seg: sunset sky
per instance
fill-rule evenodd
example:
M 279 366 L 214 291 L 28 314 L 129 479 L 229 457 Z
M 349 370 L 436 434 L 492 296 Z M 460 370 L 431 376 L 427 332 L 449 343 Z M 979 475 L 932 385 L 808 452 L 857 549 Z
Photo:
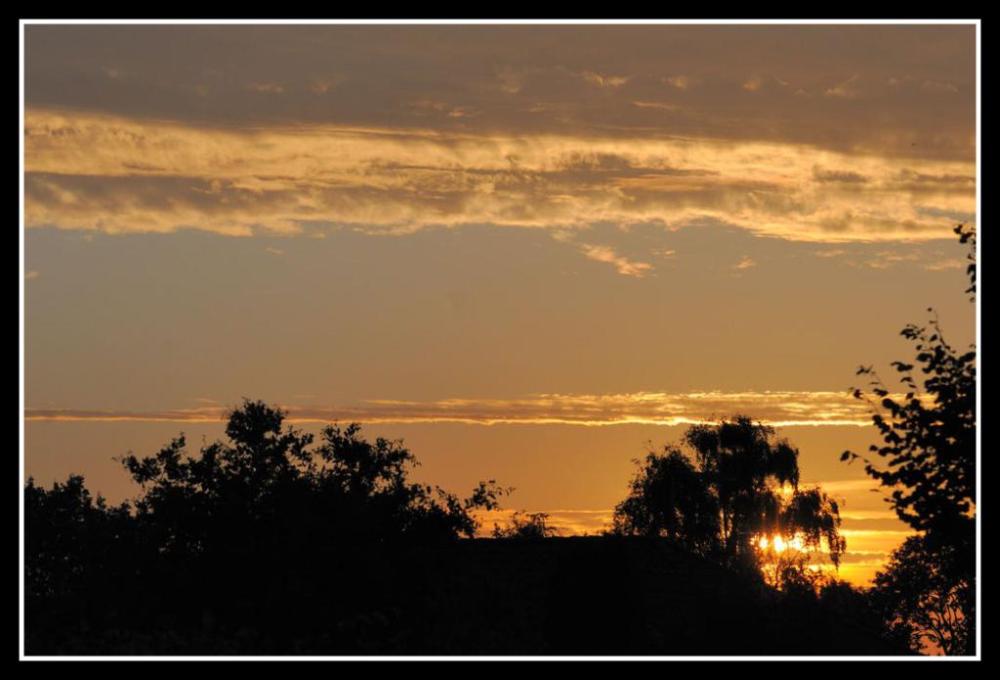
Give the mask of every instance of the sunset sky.
M 844 448 L 862 452 L 877 438 L 864 405 L 849 397 L 857 367 L 913 357 L 898 330 L 936 308 L 950 343 L 964 347 L 975 337 L 975 311 L 965 295 L 965 253 L 951 229 L 976 220 L 976 29 L 975 25 L 313 26 L 26 25 L 24 55 L 24 164 L 25 470 L 46 485 L 75 471 L 113 502 L 138 492 L 112 458 L 132 450 L 149 455 L 182 430 L 193 447 L 222 435 L 222 413 L 246 396 L 282 405 L 305 430 L 336 419 L 361 421 L 370 436 L 402 437 L 421 462 L 416 476 L 461 493 L 487 477 L 517 488 L 505 506 L 547 512 L 564 533 L 599 530 L 626 491 L 635 458 L 678 438 L 688 424 L 742 412 L 772 424 L 801 449 L 802 478 L 841 498 L 848 553 L 841 575 L 861 584 L 906 533 L 860 467 L 838 462 Z

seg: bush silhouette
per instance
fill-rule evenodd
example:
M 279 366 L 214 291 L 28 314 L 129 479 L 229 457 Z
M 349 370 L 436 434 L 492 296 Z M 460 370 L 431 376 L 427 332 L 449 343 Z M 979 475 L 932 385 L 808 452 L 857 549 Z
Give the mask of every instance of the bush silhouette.
M 551 537 L 558 534 L 557 530 L 548 524 L 549 514 L 540 512 L 534 513 L 526 513 L 518 511 L 512 515 L 507 526 L 502 526 L 495 524 L 492 534 L 494 538 L 503 539 L 538 540 Z

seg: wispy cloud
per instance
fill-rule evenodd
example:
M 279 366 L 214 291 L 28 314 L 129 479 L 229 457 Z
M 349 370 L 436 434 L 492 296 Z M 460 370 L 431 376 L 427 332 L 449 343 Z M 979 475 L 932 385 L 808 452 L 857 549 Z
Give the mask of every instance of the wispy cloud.
M 814 256 L 824 258 L 833 258 L 842 256 L 846 254 L 846 251 L 841 249 L 828 249 L 815 251 L 813 253 Z
M 653 266 L 648 263 L 630 260 L 618 254 L 612 248 L 605 246 L 584 244 L 580 247 L 588 259 L 613 265 L 618 273 L 627 276 L 640 278 L 646 275 L 652 270 Z
M 635 100 L 631 103 L 638 108 L 657 109 L 667 111 L 677 111 L 681 109 L 679 105 L 671 103 L 665 102 L 641 100 Z
M 924 265 L 924 269 L 931 271 L 941 271 L 957 269 L 965 269 L 969 264 L 969 261 L 955 258 L 950 258 L 928 263 Z
M 606 75 L 592 71 L 583 71 L 580 75 L 587 82 L 600 87 L 611 88 L 617 88 L 627 83 L 631 78 L 627 76 Z
M 860 91 L 857 85 L 860 79 L 860 75 L 856 74 L 825 91 L 825 96 L 830 97 L 848 99 L 854 99 L 860 95 Z
M 926 80 L 921 85 L 921 89 L 928 92 L 937 93 L 958 93 L 958 87 L 952 83 L 940 81 Z
M 849 480 L 826 481 L 822 482 L 817 481 L 803 482 L 808 485 L 821 484 L 826 491 L 839 494 L 860 491 L 869 491 L 877 486 L 873 480 L 869 479 L 853 479 Z
M 319 228 L 350 227 L 376 233 L 409 233 L 427 227 L 477 224 L 548 229 L 579 229 L 604 221 L 625 225 L 658 222 L 668 229 L 710 219 L 766 236 L 814 242 L 907 241 L 951 237 L 950 224 L 940 214 L 975 213 L 974 171 L 967 163 L 860 157 L 817 151 L 804 154 L 794 145 L 644 138 L 476 135 L 408 129 L 330 127 L 266 127 L 227 130 L 34 109 L 26 114 L 26 224 L 115 233 L 156 232 L 196 229 L 240 237 L 260 233 L 303 234 Z M 420 104 L 431 117 L 474 117 L 479 112 L 463 106 L 428 100 Z
M 536 394 L 514 399 L 460 398 L 427 401 L 376 399 L 340 406 L 313 406 L 285 405 L 292 422 L 324 422 L 352 420 L 369 423 L 402 423 L 447 422 L 486 425 L 511 424 L 554 424 L 588 426 L 606 426 L 632 424 L 671 426 L 710 422 L 720 417 L 748 411 L 764 422 L 777 426 L 869 426 L 871 422 L 868 406 L 845 392 L 811 391 L 710 392 L 679 393 L 645 392 L 614 394 Z M 27 420 L 214 422 L 224 419 L 227 409 L 217 406 L 144 412 L 73 409 L 26 409 Z
M 973 159 L 975 150 L 975 26 L 743 26 L 491 26 L 454 28 L 375 26 L 51 26 L 29 26 L 25 46 L 25 95 L 28 108 L 44 105 L 67 111 L 98 111 L 130 115 L 147 120 L 199 121 L 219 130 L 236 125 L 362 125 L 401 129 L 423 124 L 404 103 L 420 97 L 445 101 L 461 93 L 462 105 L 486 112 L 470 126 L 469 119 L 442 117 L 432 122 L 436 129 L 552 136 L 568 130 L 617 130 L 623 140 L 656 130 L 663 136 L 704 137 L 734 142 L 755 140 L 790 141 L 812 148 Z M 630 99 L 655 102 L 666 92 L 681 94 L 694 115 L 677 117 L 664 127 L 658 113 L 632 106 Z M 861 84 L 872 99 L 841 97 L 836 107 L 825 106 L 820 97 L 794 96 L 794 91 L 842 94 Z M 610 94 L 627 89 L 630 97 L 593 97 L 598 88 Z M 323 101 L 330 80 L 335 81 L 336 101 Z
M 309 90 L 316 95 L 324 95 L 331 91 L 345 80 L 341 77 L 330 77 L 326 78 L 318 78 L 309 83 Z
M 819 182 L 835 182 L 840 183 L 863 184 L 868 182 L 869 178 L 859 173 L 848 170 L 827 169 L 825 168 L 815 167 L 813 173 L 813 178 Z
M 686 90 L 694 85 L 697 81 L 689 76 L 683 75 L 676 75 L 663 78 L 663 83 L 680 90 Z
M 519 93 L 524 86 L 525 79 L 522 73 L 509 66 L 497 69 L 496 78 L 499 84 L 499 89 L 507 94 L 513 95 Z
M 875 269 L 887 269 L 895 266 L 901 263 L 918 261 L 920 258 L 920 254 L 913 252 L 881 251 L 875 254 L 875 258 L 861 262 L 865 266 Z

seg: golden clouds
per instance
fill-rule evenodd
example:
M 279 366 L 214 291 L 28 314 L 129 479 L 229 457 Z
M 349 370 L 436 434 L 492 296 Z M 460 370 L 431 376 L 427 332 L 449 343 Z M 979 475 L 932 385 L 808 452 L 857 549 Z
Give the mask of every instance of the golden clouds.
M 352 420 L 367 423 L 459 423 L 483 425 L 512 424 L 560 424 L 592 427 L 631 424 L 671 426 L 703 423 L 736 413 L 752 410 L 756 418 L 773 426 L 871 425 L 868 407 L 845 392 L 813 391 L 712 392 L 680 393 L 642 392 L 616 394 L 537 394 L 515 399 L 463 398 L 423 401 L 376 399 L 350 405 L 325 407 L 285 405 L 291 422 L 327 422 L 337 420 Z M 226 408 L 211 406 L 150 412 L 124 412 L 73 410 L 29 409 L 26 414 L 27 420 L 218 422 L 225 418 Z
M 632 261 L 618 254 L 611 247 L 583 244 L 582 249 L 586 257 L 593 260 L 607 263 L 613 265 L 619 274 L 640 278 L 647 274 L 653 268 L 650 263 Z
M 680 90 L 686 90 L 695 85 L 697 81 L 685 75 L 674 75 L 676 76 L 664 77 L 662 80 L 663 83 Z
M 586 82 L 604 88 L 617 88 L 626 84 L 631 79 L 627 76 L 622 76 L 606 75 L 591 71 L 583 71 L 581 76 Z
M 600 222 L 621 224 L 656 223 L 674 227 L 708 218 L 767 236 L 817 242 L 920 240 L 950 236 L 951 221 L 974 213 L 974 167 L 967 162 L 840 154 L 795 144 L 732 142 L 695 138 L 676 139 L 456 133 L 426 130 L 292 125 L 225 129 L 36 109 L 26 113 L 26 223 L 118 233 L 200 229 L 232 236 L 261 232 L 293 234 L 334 225 L 381 233 L 406 233 L 426 227 L 483 224 L 518 227 L 574 229 Z M 643 266 L 614 261 L 611 253 L 594 250 L 586 256 L 613 263 L 622 274 L 641 275 Z

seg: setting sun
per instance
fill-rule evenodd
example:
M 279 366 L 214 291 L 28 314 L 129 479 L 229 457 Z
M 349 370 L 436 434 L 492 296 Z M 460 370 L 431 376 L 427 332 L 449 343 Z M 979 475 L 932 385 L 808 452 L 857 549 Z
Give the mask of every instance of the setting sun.
M 763 536 L 758 539 L 757 544 L 759 548 L 766 551 L 770 548 L 774 553 L 782 553 L 788 550 L 800 552 L 804 550 L 804 543 L 802 537 L 797 535 L 787 540 L 782 535 L 776 535 L 770 538 Z

